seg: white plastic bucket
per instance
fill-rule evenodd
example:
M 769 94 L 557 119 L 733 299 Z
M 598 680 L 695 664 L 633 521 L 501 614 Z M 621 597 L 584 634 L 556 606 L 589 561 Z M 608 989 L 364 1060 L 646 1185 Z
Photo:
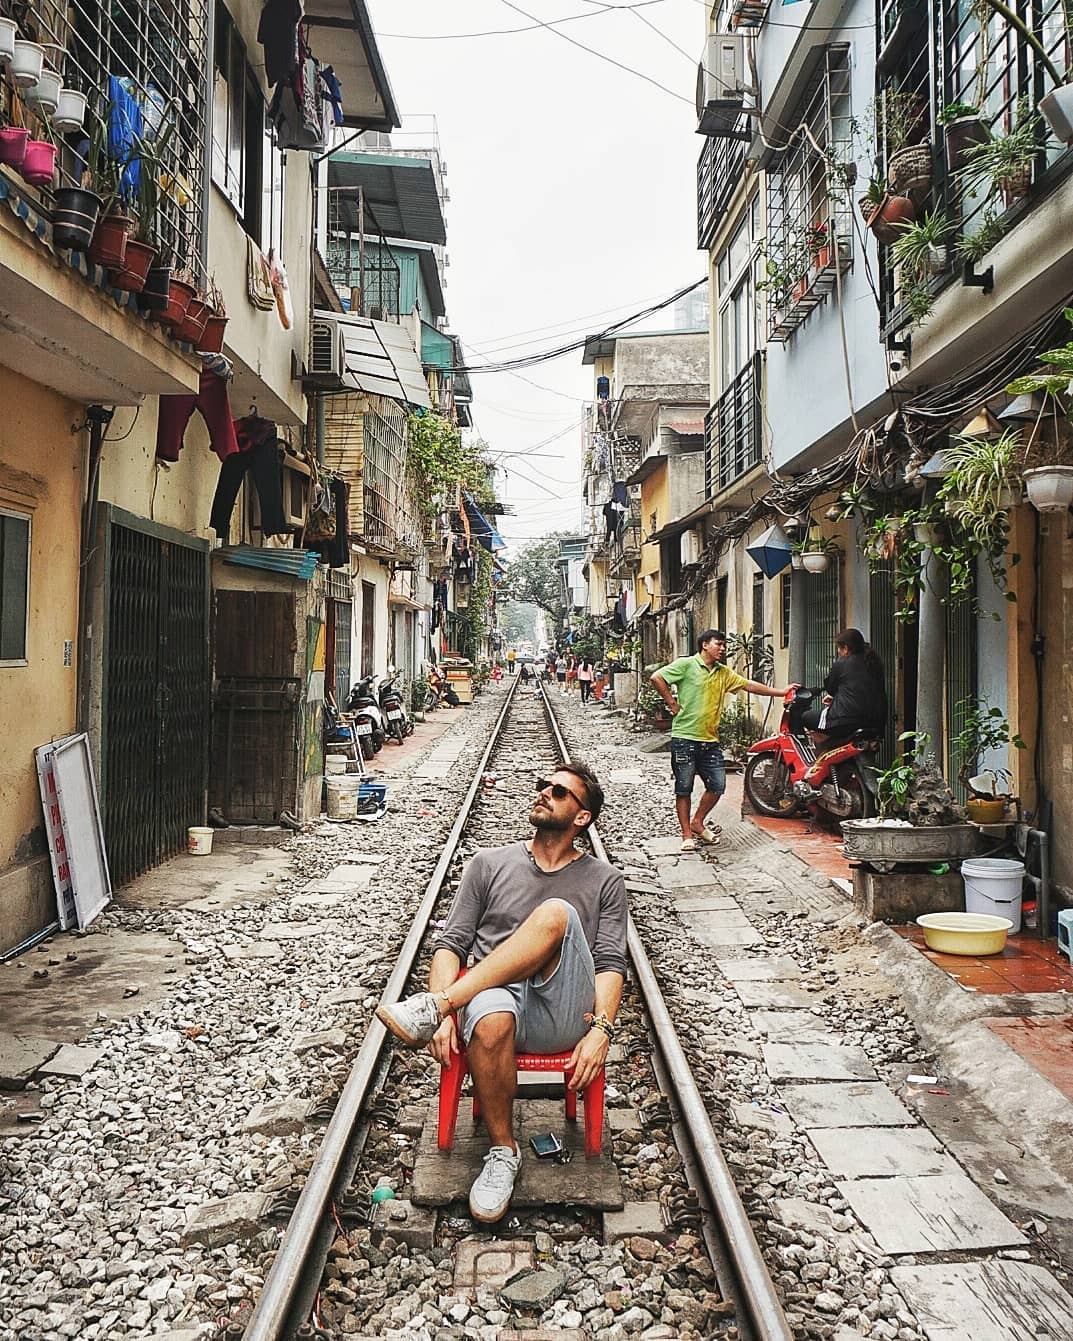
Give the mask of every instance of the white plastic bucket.
M 325 772 L 326 776 L 336 776 L 346 774 L 347 770 L 347 759 L 345 755 L 341 754 L 329 754 L 325 756 Z
M 344 774 L 343 776 L 330 776 L 326 778 L 327 804 L 327 816 L 333 819 L 356 819 L 360 783 L 361 779 L 355 775 Z
M 210 855 L 212 850 L 213 829 L 209 827 L 197 826 L 188 827 L 188 854 L 193 855 Z
M 1022 887 L 1025 868 L 1022 862 L 1008 859 L 986 858 L 975 858 L 962 861 L 961 871 L 964 882 L 966 911 L 1006 918 L 1012 923 L 1011 934 L 1020 932 L 1022 919 Z

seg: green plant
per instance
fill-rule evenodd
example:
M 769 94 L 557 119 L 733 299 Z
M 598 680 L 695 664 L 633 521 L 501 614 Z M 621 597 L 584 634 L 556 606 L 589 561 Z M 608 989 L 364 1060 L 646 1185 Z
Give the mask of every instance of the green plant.
M 414 678 L 409 685 L 410 701 L 410 711 L 416 713 L 424 710 L 430 682 L 426 676 L 422 675 Z
M 939 123 L 945 126 L 952 122 L 963 118 L 980 116 L 979 106 L 961 102 L 953 102 L 945 106 L 939 114 L 938 119 Z
M 639 714 L 649 718 L 655 720 L 669 715 L 667 707 L 661 696 L 650 684 L 646 684 L 639 692 L 637 703 Z
M 488 468 L 482 453 L 483 443 L 463 444 L 461 432 L 444 416 L 432 411 L 410 413 L 408 420 L 407 445 L 407 468 L 414 486 L 413 493 L 427 535 L 439 513 L 447 506 L 454 505 L 460 486 L 472 490 L 486 485 Z
M 980 755 L 1007 746 L 1025 750 L 1025 743 L 1019 733 L 1011 732 L 1009 723 L 1000 708 L 989 706 L 986 699 L 969 696 L 956 703 L 955 714 L 963 720 L 961 729 L 951 742 L 953 751 L 961 759 L 957 779 L 967 788 L 969 778 L 975 770 Z
M 136 219 L 135 237 L 140 241 L 151 245 L 155 239 L 156 218 L 159 206 L 165 152 L 174 130 L 174 119 L 169 119 L 155 138 L 135 137 L 134 155 L 139 165 L 137 186 L 133 201 Z
M 898 741 L 904 748 L 887 769 L 877 773 L 876 779 L 879 814 L 884 818 L 903 817 L 908 804 L 912 784 L 930 741 L 929 734 L 908 731 L 899 734 Z
M 1006 232 L 1006 224 L 989 208 L 984 214 L 980 227 L 973 234 L 960 237 L 955 244 L 955 253 L 961 259 L 977 262 L 992 249 Z
M 921 126 L 923 109 L 920 95 L 915 91 L 891 86 L 883 91 L 883 130 L 885 146 L 888 158 L 908 145 Z
M 729 633 L 727 638 L 726 663 L 741 674 L 765 684 L 774 684 L 774 653 L 771 634 L 754 631 L 745 631 L 741 633 Z
M 927 733 L 904 732 L 898 738 L 904 749 L 888 768 L 877 775 L 877 797 L 880 815 L 884 818 L 904 819 L 915 825 L 947 825 L 964 822 L 965 812 L 957 803 L 929 750 L 930 739 Z
M 930 274 L 937 273 L 946 268 L 946 248 L 948 240 L 954 230 L 954 224 L 941 209 L 924 212 L 923 217 L 903 229 L 891 247 L 892 258 L 895 264 L 901 267 L 904 275 L 909 281 L 920 280 Z
M 1023 454 L 1023 442 L 1020 430 L 1008 429 L 994 439 L 957 433 L 943 454 L 946 473 L 937 496 L 948 512 L 980 548 L 988 547 L 998 535 L 1005 539 L 1007 512 L 1005 494 L 1014 487 Z
M 911 318 L 914 325 L 921 325 L 930 315 L 934 308 L 935 297 L 925 282 L 915 281 L 904 287 L 903 294 L 903 303 Z
M 1003 135 L 997 135 L 982 143 L 969 145 L 965 150 L 965 165 L 956 172 L 966 190 L 974 192 L 984 191 L 988 199 L 1007 193 L 1023 193 L 1025 179 L 1038 159 L 1042 148 L 1040 136 L 1041 119 L 1035 111 L 1030 111 L 1027 100 L 1022 98 L 1017 105 L 1014 129 Z
M 81 186 L 92 191 L 102 198 L 102 215 L 110 213 L 119 198 L 122 175 L 126 164 L 112 157 L 109 149 L 108 120 L 90 112 L 90 130 L 86 155 L 81 176 Z
M 763 736 L 764 730 L 762 723 L 749 712 L 748 700 L 734 695 L 724 706 L 719 726 L 720 743 L 727 757 L 739 763 L 745 762 L 749 747 Z

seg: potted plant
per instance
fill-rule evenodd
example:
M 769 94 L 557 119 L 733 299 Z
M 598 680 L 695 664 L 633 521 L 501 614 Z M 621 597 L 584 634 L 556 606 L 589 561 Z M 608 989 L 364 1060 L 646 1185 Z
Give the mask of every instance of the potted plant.
M 1021 430 L 1006 429 L 998 438 L 956 434 L 944 454 L 945 475 L 937 496 L 946 511 L 981 548 L 990 547 L 996 539 L 1005 537 L 1008 510 L 1017 501 L 1014 485 L 1024 450 Z
M 192 294 L 186 306 L 181 320 L 175 327 L 173 333 L 175 339 L 189 343 L 199 349 L 212 308 L 194 285 L 190 285 Z M 461 609 L 463 604 L 460 592 L 458 603 Z
M 954 102 L 943 108 L 938 119 L 943 128 L 946 159 L 949 170 L 954 173 L 965 166 L 967 150 L 972 146 L 986 143 L 990 138 L 990 131 L 977 106 L 962 102 Z M 986 72 L 986 65 L 981 63 L 981 71 Z
M 0 16 L 0 68 L 10 68 L 14 57 L 15 45 L 18 35 L 18 28 L 14 19 Z
M 916 92 L 891 86 L 883 92 L 883 135 L 887 158 L 887 182 L 894 196 L 905 196 L 914 191 L 925 192 L 930 189 L 932 178 L 932 155 L 930 143 L 920 141 L 923 128 L 921 98 Z
M 222 352 L 224 336 L 228 320 L 222 293 L 213 280 L 210 284 L 210 291 L 208 303 L 209 313 L 199 347 L 199 352 L 212 353 Z
M 87 112 L 87 95 L 76 89 L 62 86 L 58 96 L 56 109 L 52 116 L 52 124 L 55 131 L 62 134 L 72 133 L 82 130 Z
M 27 138 L 22 163 L 18 169 L 19 173 L 28 184 L 37 187 L 51 187 L 55 173 L 58 148 L 52 137 L 52 132 L 47 121 L 41 120 L 48 138 Z
M 916 208 L 910 197 L 884 193 L 883 197 L 867 219 L 867 225 L 878 241 L 887 244 L 893 243 L 904 229 L 916 219 Z M 870 194 L 866 199 L 872 199 Z
M 128 238 L 122 266 L 113 274 L 113 283 L 118 289 L 138 293 L 144 288 L 149 272 L 158 254 L 156 235 L 157 216 L 160 198 L 160 180 L 163 163 L 163 155 L 171 135 L 174 123 L 170 121 L 155 139 L 139 136 L 135 137 L 132 162 L 137 163 L 137 175 L 134 199 L 135 220 L 133 235 Z
M 666 730 L 670 727 L 671 718 L 663 699 L 649 683 L 639 693 L 637 703 L 639 715 L 648 719 L 657 729 Z
M 15 88 L 21 90 L 28 89 L 36 85 L 42 72 L 44 57 L 44 48 L 41 44 L 21 38 L 15 38 L 10 64 L 10 75 Z
M 895 265 L 901 267 L 903 274 L 910 279 L 921 279 L 942 274 L 948 267 L 949 259 L 948 240 L 954 230 L 954 224 L 941 209 L 924 212 L 923 217 L 904 228 L 892 245 L 892 258 Z
M 955 712 L 962 722 L 961 729 L 951 742 L 953 751 L 960 759 L 958 780 L 971 794 L 966 804 L 969 819 L 976 823 L 1001 823 L 1010 799 L 1008 793 L 998 794 L 998 782 L 1004 779 L 1008 787 L 1011 777 L 1010 770 L 989 768 L 975 777 L 980 755 L 1004 748 L 1026 749 L 1025 743 L 1019 733 L 1013 732 L 1001 709 L 989 706 L 986 699 L 969 696 L 956 703 Z
M 101 200 L 100 215 L 88 253 L 90 261 L 112 271 L 121 270 L 125 258 L 127 242 L 135 222 L 120 202 L 121 185 L 126 163 L 113 157 L 110 152 L 108 128 L 110 111 L 103 116 L 94 116 L 83 176 L 83 186 L 93 192 Z
M 836 551 L 832 543 L 820 536 L 805 540 L 801 553 L 802 566 L 806 572 L 816 575 L 821 574 L 826 571 L 829 565 L 830 556 Z
M 980 260 L 993 248 L 1006 232 L 1006 225 L 995 213 L 992 209 L 987 209 L 984 214 L 979 228 L 972 234 L 965 234 L 956 241 L 954 250 L 958 259 L 975 263 Z
M 1042 150 L 1039 115 L 1029 111 L 1027 101 L 1022 98 L 1018 103 L 1015 126 L 1007 134 L 993 136 L 985 142 L 969 146 L 965 153 L 965 164 L 957 174 L 966 190 L 985 193 L 987 198 L 1003 196 L 1007 204 L 1029 193 L 1033 170 Z
M 1005 387 L 1007 394 L 1015 396 L 1040 392 L 1051 407 L 1053 426 L 1053 442 L 1043 443 L 1040 437 L 1038 420 L 1027 445 L 1024 460 L 1028 467 L 1023 473 L 1028 500 L 1040 511 L 1062 511 L 1073 505 L 1073 466 L 1069 459 L 1073 450 L 1070 443 L 1070 411 L 1066 406 L 1065 398 L 1073 378 L 1073 340 L 1065 345 L 1045 351 L 1038 356 L 1044 368 L 1016 379 Z M 1073 324 L 1073 307 L 1063 310 L 1067 321 Z M 1064 425 L 1060 424 L 1059 411 Z

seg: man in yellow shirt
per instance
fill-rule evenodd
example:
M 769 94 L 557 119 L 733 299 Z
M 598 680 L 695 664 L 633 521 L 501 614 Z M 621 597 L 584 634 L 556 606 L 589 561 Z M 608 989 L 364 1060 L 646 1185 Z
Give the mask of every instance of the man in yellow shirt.
M 726 694 L 741 691 L 771 697 L 782 697 L 788 691 L 748 680 L 722 663 L 726 648 L 726 634 L 710 628 L 699 635 L 697 655 L 678 658 L 652 675 L 650 682 L 665 702 L 672 719 L 671 761 L 675 787 L 676 810 L 682 833 L 681 852 L 696 851 L 697 842 L 718 843 L 720 829 L 709 830 L 704 822 L 725 790 L 725 766 L 719 739 L 719 727 Z M 691 820 L 690 816 L 692 792 L 697 772 L 701 776 L 705 788 Z M 672 693 L 672 687 L 677 689 L 677 699 Z

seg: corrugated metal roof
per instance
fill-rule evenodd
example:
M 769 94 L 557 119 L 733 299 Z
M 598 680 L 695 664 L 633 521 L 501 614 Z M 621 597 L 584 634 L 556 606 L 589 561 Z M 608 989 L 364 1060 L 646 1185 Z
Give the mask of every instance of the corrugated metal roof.
M 250 567 L 283 574 L 306 581 L 312 577 L 319 561 L 318 553 L 312 551 L 254 547 L 250 546 L 225 546 L 219 552 L 223 561 L 234 565 Z
M 381 232 L 388 237 L 445 245 L 446 229 L 432 161 L 428 158 L 366 153 L 337 153 L 328 160 L 328 189 L 339 189 L 339 226 L 346 231 L 359 232 L 358 189 L 364 192 L 365 231 Z
M 432 402 L 419 358 L 406 327 L 393 323 L 349 315 L 338 318 L 343 330 L 346 353 L 345 381 L 354 389 L 382 395 L 414 405 L 432 408 Z

